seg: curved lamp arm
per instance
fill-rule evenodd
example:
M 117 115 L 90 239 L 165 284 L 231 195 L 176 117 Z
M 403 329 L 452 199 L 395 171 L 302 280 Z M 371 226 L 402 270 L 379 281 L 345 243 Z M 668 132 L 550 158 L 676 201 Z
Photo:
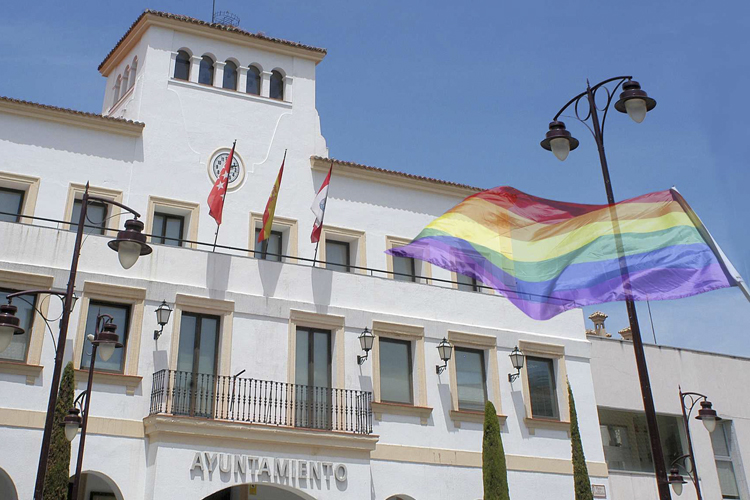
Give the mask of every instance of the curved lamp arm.
M 93 195 L 88 195 L 88 200 L 96 201 L 117 206 L 133 214 L 136 219 L 140 218 L 142 216 L 138 212 L 127 206 L 123 204 L 113 200 Z

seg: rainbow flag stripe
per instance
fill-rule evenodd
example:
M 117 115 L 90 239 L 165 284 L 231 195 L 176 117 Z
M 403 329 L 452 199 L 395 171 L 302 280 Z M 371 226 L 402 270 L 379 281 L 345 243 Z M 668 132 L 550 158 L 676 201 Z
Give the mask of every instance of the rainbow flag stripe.
M 499 187 L 472 195 L 427 226 L 411 243 L 388 251 L 392 255 L 423 260 L 438 266 L 476 279 L 508 298 L 528 316 L 542 321 L 569 309 L 605 302 L 627 300 L 667 300 L 689 296 L 720 288 L 739 285 L 739 277 L 717 248 L 710 235 L 681 195 L 674 189 L 648 194 L 612 205 L 589 205 L 560 202 L 534 197 L 510 187 Z

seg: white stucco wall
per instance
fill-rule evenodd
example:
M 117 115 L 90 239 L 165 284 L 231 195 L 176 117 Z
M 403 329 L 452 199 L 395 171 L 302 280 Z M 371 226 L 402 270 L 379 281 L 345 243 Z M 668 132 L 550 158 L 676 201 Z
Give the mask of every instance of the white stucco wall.
M 589 463 L 604 463 L 589 355 L 581 311 L 571 311 L 545 322 L 531 320 L 500 296 L 454 290 L 448 285 L 397 282 L 386 278 L 333 272 L 300 264 L 257 261 L 243 252 L 154 246 L 154 253 L 124 271 L 102 236 L 88 236 L 82 250 L 76 289 L 83 290 L 85 281 L 146 288 L 137 377 L 143 377 L 131 396 L 123 385 L 95 384 L 91 416 L 138 425 L 148 415 L 155 359 L 169 355 L 174 323 L 167 324 L 160 339 L 154 341 L 155 309 L 163 299 L 174 305 L 177 293 L 235 302 L 229 374 L 245 369 L 244 377 L 287 382 L 290 309 L 344 317 L 345 327 L 343 380 L 338 380 L 334 366 L 334 386 L 372 391 L 372 359 L 360 367 L 355 360 L 360 351 L 357 335 L 376 320 L 424 327 L 427 400 L 433 412 L 424 426 L 417 417 L 385 415 L 373 425 L 380 444 L 436 449 L 432 462 L 440 463 L 440 452 L 481 452 L 482 425 L 463 421 L 459 429 L 452 420 L 448 372 L 438 376 L 433 367 L 440 362 L 435 347 L 449 330 L 495 336 L 502 412 L 507 416 L 502 432 L 507 455 L 551 460 L 558 467 L 570 459 L 570 443 L 565 429 L 528 431 L 520 383 L 510 384 L 506 374 L 512 371 L 507 353 L 522 340 L 563 345 L 568 378 L 574 388 L 583 443 Z M 248 248 L 250 212 L 262 213 L 286 149 L 288 157 L 275 215 L 298 221 L 299 256 L 312 258 L 314 250 L 307 237 L 314 221 L 309 206 L 324 176 L 310 170 L 310 156 L 328 154 L 315 105 L 315 63 L 311 59 L 275 53 L 155 26 L 149 29 L 108 79 L 103 111 L 147 124 L 138 138 L 35 118 L 0 113 L 0 170 L 41 177 L 35 216 L 62 220 L 70 183 L 90 182 L 92 186 L 122 190 L 124 203 L 146 216 L 149 195 L 200 203 L 198 240 L 211 244 L 216 228 L 205 201 L 212 184 L 206 170 L 212 152 L 237 140 L 237 151 L 248 170 L 243 186 L 227 196 L 219 244 Z M 348 464 L 349 476 L 347 487 L 308 492 L 314 498 L 368 498 L 380 500 L 404 493 L 416 499 L 481 498 L 481 469 L 476 466 L 451 466 L 369 458 L 324 448 L 204 443 L 192 435 L 155 440 L 142 436 L 123 437 L 114 432 L 90 435 L 83 468 L 105 474 L 117 484 L 125 498 L 178 498 L 198 500 L 240 480 L 205 480 L 190 476 L 190 464 L 196 451 L 280 456 L 322 459 Z M 405 181 L 400 187 L 364 178 L 337 177 L 334 170 L 325 224 L 366 232 L 366 266 L 386 270 L 386 236 L 413 237 L 427 223 L 461 200 L 459 196 L 420 189 Z M 42 376 L 27 384 L 26 376 L 0 372 L 0 408 L 34 417 L 27 423 L 0 423 L 0 438 L 19 453 L 0 455 L 0 467 L 10 475 L 23 499 L 32 495 L 41 431 L 36 420 L 47 404 L 54 354 L 48 334 L 43 340 Z M 292 102 L 277 102 L 169 79 L 172 52 L 187 47 L 195 54 L 211 53 L 221 61 L 233 56 L 243 65 L 258 63 L 266 70 L 281 67 L 293 81 Z M 0 270 L 53 275 L 55 288 L 65 288 L 75 234 L 59 230 L 57 223 L 37 221 L 32 225 L 0 222 Z M 562 472 L 536 472 L 513 469 L 509 474 L 513 499 L 573 498 L 571 474 Z M 132 93 L 111 111 L 112 80 L 136 54 L 138 58 L 138 77 Z M 71 317 L 65 360 L 70 359 L 82 308 L 77 307 Z M 450 273 L 433 267 L 432 277 L 450 280 Z M 51 300 L 50 317 L 59 315 L 59 303 Z M 595 483 L 608 485 L 606 477 L 595 477 Z

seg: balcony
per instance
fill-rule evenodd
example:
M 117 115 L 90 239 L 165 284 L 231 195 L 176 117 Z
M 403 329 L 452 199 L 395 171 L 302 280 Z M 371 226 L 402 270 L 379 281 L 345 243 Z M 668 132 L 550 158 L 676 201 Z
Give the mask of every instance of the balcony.
M 372 433 L 372 393 L 365 391 L 309 386 L 248 378 L 205 374 L 171 370 L 160 370 L 153 375 L 150 409 L 149 415 L 164 414 L 210 420 L 248 423 L 282 427 L 342 432 L 353 434 L 368 435 Z

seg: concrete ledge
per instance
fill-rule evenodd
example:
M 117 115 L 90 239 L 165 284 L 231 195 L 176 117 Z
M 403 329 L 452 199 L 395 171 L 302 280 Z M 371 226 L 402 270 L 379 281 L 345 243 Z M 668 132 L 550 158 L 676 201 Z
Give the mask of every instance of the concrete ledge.
M 135 390 L 142 381 L 142 377 L 127 375 L 116 373 L 100 372 L 95 370 L 94 373 L 93 382 L 96 383 L 106 385 L 118 385 L 126 388 L 126 394 L 131 396 L 135 394 Z M 86 383 L 88 378 L 88 369 L 74 369 L 75 377 L 75 383 Z
M 419 417 L 421 425 L 426 425 L 431 414 L 434 408 L 428 407 L 416 406 L 407 404 L 380 402 L 371 402 L 373 414 L 377 420 L 382 420 L 382 414 L 389 414 Z
M 43 369 L 43 365 L 34 365 L 6 360 L 0 360 L 0 373 L 20 375 L 26 376 L 26 385 L 34 385 L 37 378 L 41 376 Z

